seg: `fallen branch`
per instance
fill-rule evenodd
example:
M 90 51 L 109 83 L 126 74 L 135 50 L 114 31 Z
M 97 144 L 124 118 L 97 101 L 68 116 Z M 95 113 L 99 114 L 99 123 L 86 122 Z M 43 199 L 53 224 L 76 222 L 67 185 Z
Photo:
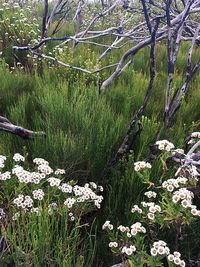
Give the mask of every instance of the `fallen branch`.
M 28 139 L 46 135 L 45 133 L 41 131 L 39 132 L 35 132 L 24 128 L 20 126 L 18 126 L 10 122 L 7 118 L 0 116 L 0 131 L 2 131 L 7 132 L 12 134 L 17 135 L 22 138 L 24 139 Z

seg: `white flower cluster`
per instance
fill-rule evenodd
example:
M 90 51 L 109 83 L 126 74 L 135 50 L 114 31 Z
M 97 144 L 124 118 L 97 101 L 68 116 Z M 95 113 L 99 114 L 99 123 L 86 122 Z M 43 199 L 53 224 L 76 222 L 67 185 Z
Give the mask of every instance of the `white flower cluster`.
M 197 216 L 200 217 L 200 210 L 197 209 L 197 206 L 192 204 L 192 199 L 193 201 L 194 196 L 193 192 L 190 191 L 186 188 L 181 188 L 173 193 L 172 201 L 175 203 L 176 203 L 180 201 L 182 206 L 185 208 L 187 208 L 191 209 L 191 213 L 193 216 Z
M 199 138 L 200 140 L 200 132 L 194 132 L 191 134 L 191 138 Z
M 153 243 L 153 245 L 151 249 L 151 251 L 150 251 L 152 256 L 156 256 L 160 254 L 161 255 L 166 255 L 164 254 L 168 255 L 170 252 L 169 248 L 166 246 L 166 242 L 165 242 L 161 240 L 158 241 Z
M 148 191 L 143 194 L 149 198 L 156 198 L 157 194 L 157 193 L 152 191 Z
M 73 189 L 73 188 L 70 184 L 64 183 L 62 184 L 58 187 L 63 193 L 72 193 Z
M 4 168 L 5 166 L 4 162 L 6 161 L 6 157 L 2 155 L 0 155 L 0 168 Z
M 167 152 L 171 151 L 174 147 L 173 143 L 172 143 L 167 140 L 161 140 L 159 141 L 158 142 L 157 140 L 156 145 L 158 145 L 158 149 L 161 150 L 167 151 Z
M 188 179 L 184 177 L 179 177 L 176 179 L 168 179 L 168 180 L 163 182 L 162 185 L 163 188 L 167 188 L 165 189 L 170 192 L 174 191 L 175 188 L 179 188 L 180 186 L 180 184 L 184 184 L 185 185 L 187 183 Z
M 34 172 L 30 172 L 26 170 L 24 170 L 22 166 L 16 165 L 15 165 L 12 170 L 12 174 L 15 174 L 17 177 L 20 183 L 30 183 L 39 184 L 42 179 L 46 178 L 46 175 L 42 173 Z
M 130 228 L 128 227 L 122 226 L 124 225 L 119 225 L 117 228 L 118 230 L 124 233 L 125 232 L 130 232 Z
M 141 202 L 141 203 L 144 208 L 148 208 L 148 212 L 147 216 L 149 220 L 153 220 L 155 216 L 156 211 L 157 212 L 161 212 L 161 208 L 158 204 L 157 206 L 154 202 Z
M 180 259 L 181 255 L 180 253 L 175 251 L 173 254 L 169 254 L 167 258 L 168 258 L 169 261 L 174 263 L 174 264 L 179 266 L 184 267 L 186 266 L 185 261 Z
M 139 171 L 146 169 L 146 168 L 149 169 L 152 167 L 150 163 L 143 161 L 137 161 L 139 162 L 135 162 L 134 165 L 134 170 L 138 172 Z
M 189 168 L 189 172 L 193 179 L 194 177 L 197 181 L 198 180 L 197 176 L 200 176 L 199 172 L 197 171 L 197 167 L 193 165 Z
M 17 162 L 23 161 L 24 163 L 25 159 L 21 154 L 17 153 L 15 153 L 13 157 L 13 160 Z
M 71 221 L 74 221 L 75 219 L 75 217 L 74 217 L 72 212 L 70 212 L 69 215 Z
M 59 175 L 60 174 L 61 175 L 66 173 L 64 169 L 57 169 L 54 173 L 56 174 L 54 175 Z
M 140 209 L 138 205 L 134 205 L 132 209 L 131 210 L 132 214 L 133 213 L 137 212 L 141 214 L 142 213 L 142 209 Z
M 76 201 L 74 198 L 70 198 L 70 197 L 66 199 L 64 203 L 64 206 L 65 204 L 68 208 L 72 208 L 72 207 Z
M 145 226 L 144 228 L 140 222 L 137 222 L 132 225 L 131 226 L 131 235 L 134 236 L 138 233 L 146 233 L 146 231 Z
M 136 250 L 136 247 L 133 245 L 132 245 L 128 247 L 126 246 L 124 246 L 121 251 L 123 253 L 128 255 L 129 256 L 133 254 Z
M 17 195 L 19 196 L 13 200 L 13 203 L 18 207 L 20 207 L 24 209 L 29 208 L 31 208 L 33 205 L 33 199 L 29 196 L 28 195 L 24 196 L 23 194 L 19 194 L 21 195 Z
M 194 197 L 194 196 L 193 192 L 190 191 L 186 188 L 180 188 L 180 189 L 174 192 L 173 194 L 172 201 L 175 203 L 179 202 L 180 201 L 181 201 L 181 205 L 186 208 L 191 206 L 192 204 L 192 200 Z
M 42 158 L 35 158 L 34 160 L 33 158 L 33 163 L 35 163 L 37 165 L 49 165 L 49 162 L 45 160 Z
M 3 181 L 11 179 L 11 173 L 8 171 L 7 171 L 3 173 L 0 173 L 0 180 Z
M 44 193 L 42 189 L 36 189 L 38 190 L 34 190 L 33 193 L 33 198 L 38 200 L 42 200 L 43 199 L 45 194 Z
M 108 229 L 109 230 L 113 230 L 113 225 L 109 222 L 111 221 L 107 221 L 103 224 L 102 229 L 104 230 Z
M 109 246 L 111 249 L 112 247 L 117 248 L 118 247 L 118 243 L 116 242 L 111 242 L 110 241 Z
M 89 186 L 90 186 L 88 183 L 84 185 L 86 186 L 80 186 L 76 185 L 73 187 L 73 191 L 76 197 L 77 197 L 76 201 L 79 202 L 83 202 L 87 201 L 94 202 L 95 206 L 98 208 L 102 207 L 100 205 L 103 200 L 103 196 L 99 195 L 101 196 L 97 195 Z M 98 187 L 95 183 L 95 188 L 99 188 Z M 94 182 L 92 187 L 94 188 Z
M 46 175 L 51 175 L 49 174 L 53 173 L 53 171 L 51 167 L 46 164 L 42 164 L 38 166 L 38 171 L 45 174 Z
M 51 177 L 46 180 L 50 183 L 51 188 L 52 187 L 55 187 L 53 186 L 59 187 L 59 186 L 61 182 L 61 180 L 57 178 Z
M 17 178 L 19 183 L 30 184 L 28 183 L 38 184 L 44 179 L 49 183 L 50 187 L 56 187 L 56 189 L 53 188 L 52 190 L 59 190 L 63 193 L 68 195 L 64 195 L 65 201 L 58 203 L 62 203 L 70 209 L 72 208 L 75 203 L 84 203 L 85 207 L 89 208 L 89 204 L 94 206 L 100 209 L 100 205 L 103 200 L 103 196 L 96 193 L 103 190 L 103 186 L 98 186 L 95 182 L 87 183 L 83 186 L 73 185 L 73 186 L 69 183 L 61 183 L 61 179 L 54 177 L 47 176 L 53 172 L 58 174 L 64 174 L 65 171 L 61 169 L 58 169 L 54 172 L 47 161 L 41 158 L 36 158 L 33 160 L 36 165 L 36 171 L 30 172 L 32 171 L 25 170 L 22 166 L 18 165 L 14 166 L 11 172 L 0 173 L 0 180 L 4 181 L 13 178 Z M 23 208 L 26 212 L 30 212 L 34 213 L 39 214 L 39 209 L 33 206 L 34 199 L 42 201 L 45 195 L 43 189 L 37 189 L 32 191 L 33 199 L 29 196 L 25 196 L 21 194 L 13 200 L 15 206 Z M 15 161 L 22 161 L 21 154 L 16 153 L 13 158 L 15 158 Z M 0 156 L 0 161 L 1 167 L 4 167 L 4 162 L 7 158 L 3 156 Z M 53 204 L 47 208 L 50 215 L 54 209 Z M 72 222 L 75 219 L 73 215 L 69 217 Z M 62 199 L 63 195 L 64 194 L 60 194 Z M 18 215 L 14 215 L 13 219 Z M 46 182 L 41 185 L 46 185 Z M 81 205 L 77 205 L 78 208 Z M 25 188 L 25 185 L 22 186 Z

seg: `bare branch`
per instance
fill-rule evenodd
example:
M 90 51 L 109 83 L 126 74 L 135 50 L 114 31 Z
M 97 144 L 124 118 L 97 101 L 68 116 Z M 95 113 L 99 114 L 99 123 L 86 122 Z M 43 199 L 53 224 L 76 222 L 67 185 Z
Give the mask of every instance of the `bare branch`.
M 22 138 L 27 139 L 28 139 L 41 136 L 45 136 L 45 133 L 43 132 L 35 132 L 24 128 L 20 126 L 18 126 L 10 122 L 7 118 L 0 116 L 0 131 L 4 131 L 12 134 L 17 135 Z

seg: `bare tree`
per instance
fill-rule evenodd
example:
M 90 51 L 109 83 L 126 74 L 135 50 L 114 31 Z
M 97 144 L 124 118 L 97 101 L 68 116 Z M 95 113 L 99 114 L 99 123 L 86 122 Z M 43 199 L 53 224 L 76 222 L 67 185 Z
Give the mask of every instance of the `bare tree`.
M 130 64 L 134 64 L 133 58 L 140 50 L 146 47 L 151 46 L 150 60 L 151 64 L 150 76 L 150 83 L 142 106 L 133 119 L 134 123 L 139 120 L 138 114 L 142 114 L 147 104 L 155 75 L 153 71 L 154 53 L 152 53 L 152 46 L 161 41 L 167 41 L 168 67 L 168 77 L 166 81 L 166 85 L 164 123 L 164 127 L 168 127 L 178 109 L 191 81 L 200 68 L 200 59 L 193 65 L 191 60 L 194 47 L 200 43 L 200 29 L 198 16 L 200 12 L 200 0 L 164 0 L 160 1 L 146 0 L 126 0 L 100 1 L 97 3 L 93 3 L 81 0 L 77 1 L 63 0 L 58 0 L 53 2 L 53 7 L 50 12 L 48 0 L 44 0 L 44 12 L 42 20 L 41 38 L 36 45 L 20 47 L 16 46 L 13 47 L 14 51 L 27 51 L 41 58 L 47 59 L 63 66 L 72 68 L 78 71 L 81 71 L 91 75 L 98 73 L 106 69 L 114 69 L 111 73 L 102 83 L 100 87 L 100 93 L 108 89 L 112 82 L 123 73 Z M 95 70 L 90 70 L 75 66 L 62 61 L 51 55 L 44 54 L 42 49 L 45 44 L 51 41 L 60 41 L 60 47 L 70 43 L 74 43 L 74 47 L 80 44 L 90 44 L 101 47 L 102 51 L 99 56 L 98 60 L 100 61 L 115 50 L 127 51 L 122 53 L 119 61 Z M 186 71 L 185 80 L 182 86 L 173 93 L 171 89 L 172 87 L 177 58 L 181 44 L 184 41 L 191 42 L 188 52 L 188 57 L 185 66 Z M 77 26 L 73 35 L 59 36 L 59 29 L 64 26 L 63 21 L 71 21 L 76 21 Z M 101 23 L 103 30 L 99 26 L 99 22 L 103 19 L 105 23 Z M 57 26 L 51 27 L 53 20 Z M 85 19 L 89 12 L 90 14 L 89 18 Z M 69 15 L 74 12 L 74 16 Z M 114 19 L 117 15 L 118 20 Z M 131 129 L 135 127 L 130 126 Z M 156 27 L 158 21 L 158 26 Z

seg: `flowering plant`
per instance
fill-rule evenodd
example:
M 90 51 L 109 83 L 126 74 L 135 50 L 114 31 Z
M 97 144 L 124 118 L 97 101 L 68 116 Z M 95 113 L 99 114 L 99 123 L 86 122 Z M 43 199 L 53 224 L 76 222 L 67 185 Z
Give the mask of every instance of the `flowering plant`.
M 80 228 L 89 226 L 81 221 L 84 215 L 96 208 L 100 208 L 103 196 L 99 194 L 104 189 L 93 182 L 80 186 L 74 181 L 65 182 L 65 170 L 61 169 L 54 170 L 50 167 L 49 162 L 41 158 L 35 158 L 33 161 L 34 164 L 31 171 L 28 163 L 22 155 L 16 153 L 13 157 L 14 164 L 10 171 L 8 170 L 9 162 L 5 156 L 0 155 L 0 181 L 1 185 L 0 206 L 0 219 L 3 237 L 6 243 L 5 251 L 3 251 L 3 259 L 9 255 L 17 265 L 29 266 L 33 263 L 35 267 L 52 262 L 61 263 L 65 262 L 65 266 L 74 266 L 74 264 L 78 264 L 82 266 L 80 262 L 77 263 L 78 257 L 76 253 L 79 253 L 80 248 L 80 237 L 81 235 Z M 30 263 L 30 255 L 32 255 L 32 262 Z M 34 255 L 40 255 L 35 258 Z
M 200 145 L 200 140 L 191 148 L 187 154 L 181 149 L 176 149 L 172 143 L 166 140 L 156 141 L 156 146 L 161 153 L 158 158 L 163 169 L 163 174 L 158 183 L 151 181 L 151 177 L 150 173 L 153 167 L 149 162 L 139 161 L 134 163 L 134 169 L 144 184 L 146 184 L 148 189 L 144 194 L 144 200 L 138 205 L 134 204 L 131 210 L 136 221 L 129 226 L 125 226 L 121 225 L 117 227 L 116 232 L 110 221 L 106 221 L 103 226 L 103 230 L 107 230 L 110 241 L 109 246 L 114 254 L 121 257 L 123 263 L 133 266 L 143 267 L 144 266 L 163 266 L 164 262 L 170 266 L 186 266 L 185 261 L 181 258 L 181 253 L 177 251 L 179 247 L 179 243 L 184 227 L 200 217 L 200 211 L 193 202 L 195 195 L 195 189 L 198 182 L 198 168 L 199 162 L 197 158 L 195 161 L 195 151 Z M 174 177 L 171 177 L 171 170 L 169 171 L 166 161 L 169 157 L 175 162 L 181 165 L 176 171 L 175 169 Z M 166 242 L 161 239 L 166 236 L 164 232 L 169 233 L 170 237 L 175 231 L 174 242 L 169 241 L 169 245 L 171 245 L 172 251 Z

